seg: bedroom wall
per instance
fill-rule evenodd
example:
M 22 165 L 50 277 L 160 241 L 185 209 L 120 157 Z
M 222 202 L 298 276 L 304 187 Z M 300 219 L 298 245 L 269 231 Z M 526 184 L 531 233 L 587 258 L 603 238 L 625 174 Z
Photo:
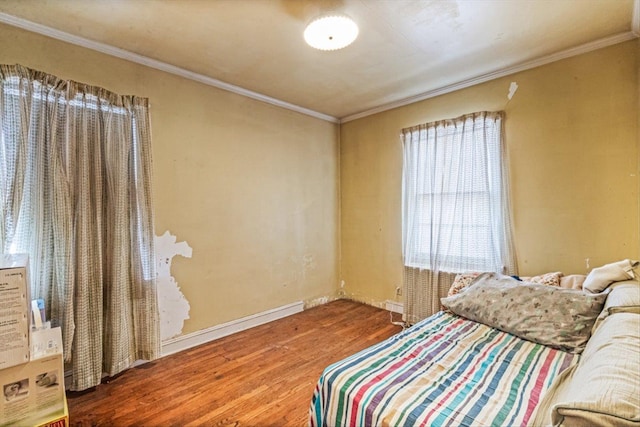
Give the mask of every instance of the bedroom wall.
M 186 241 L 193 251 L 192 258 L 174 257 L 171 272 L 192 309 L 182 331 L 186 334 L 299 301 L 313 302 L 318 298 L 336 296 L 338 277 L 338 193 L 339 189 L 338 150 L 338 125 L 273 106 L 140 65 L 8 26 L 0 25 L 0 63 L 17 63 L 62 77 L 100 86 L 121 94 L 132 94 L 150 98 L 151 108 L 156 236 L 168 230 L 181 242 Z
M 509 159 L 516 248 L 520 275 L 531 275 L 552 271 L 585 275 L 591 268 L 626 258 L 640 259 L 639 170 L 639 86 L 640 40 L 631 41 L 546 65 L 451 93 L 343 124 L 341 128 L 341 278 L 346 296 L 378 306 L 395 298 L 395 288 L 402 284 L 401 231 L 401 185 L 402 149 L 399 136 L 401 128 L 482 110 L 506 110 L 505 130 Z M 511 81 L 520 85 L 510 102 L 507 97 Z

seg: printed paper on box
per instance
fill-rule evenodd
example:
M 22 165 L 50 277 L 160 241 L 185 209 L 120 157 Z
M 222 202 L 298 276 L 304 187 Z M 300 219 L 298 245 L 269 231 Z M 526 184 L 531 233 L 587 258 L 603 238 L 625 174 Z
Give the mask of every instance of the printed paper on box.
M 0 370 L 0 388 L 3 392 L 0 396 L 0 426 L 19 425 L 38 425 L 66 416 L 64 381 L 64 371 L 61 353 L 51 356 L 42 358 L 23 364 Z
M 29 361 L 30 306 L 29 285 L 27 277 L 28 269 L 28 257 L 24 254 L 11 255 L 5 254 L 0 256 L 0 370 Z

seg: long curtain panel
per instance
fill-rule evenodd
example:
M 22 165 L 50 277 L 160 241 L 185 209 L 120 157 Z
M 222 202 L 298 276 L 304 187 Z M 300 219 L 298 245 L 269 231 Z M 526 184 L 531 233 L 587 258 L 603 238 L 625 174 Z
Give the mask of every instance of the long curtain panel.
M 44 299 L 48 315 L 53 325 L 62 327 L 65 362 L 70 363 L 73 374 L 71 390 L 83 390 L 99 384 L 103 374 L 114 375 L 129 367 L 138 359 L 153 360 L 159 355 L 159 325 L 156 293 L 151 182 L 151 148 L 148 100 L 141 97 L 117 95 L 101 88 L 65 80 L 17 65 L 0 65 L 0 74 L 0 249 L 4 252 L 29 254 L 32 297 Z
M 448 120 L 434 122 L 403 129 L 401 135 L 403 146 L 403 245 L 405 300 L 405 322 L 414 323 L 440 310 L 440 298 L 446 296 L 456 273 L 492 271 L 512 274 L 516 273 L 516 258 L 512 238 L 507 165 L 503 133 L 504 112 L 480 112 Z

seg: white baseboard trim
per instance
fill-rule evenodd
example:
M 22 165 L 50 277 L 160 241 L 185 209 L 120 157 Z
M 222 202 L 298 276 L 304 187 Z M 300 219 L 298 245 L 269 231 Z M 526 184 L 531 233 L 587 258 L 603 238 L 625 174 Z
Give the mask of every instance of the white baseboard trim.
M 163 342 L 161 346 L 161 357 L 167 356 L 223 337 L 289 316 L 303 311 L 305 305 L 301 300 L 290 304 L 238 319 L 188 334 L 169 339 Z
M 389 300 L 388 299 L 385 303 L 385 309 L 389 311 L 401 314 L 403 314 L 403 303 L 395 301 Z

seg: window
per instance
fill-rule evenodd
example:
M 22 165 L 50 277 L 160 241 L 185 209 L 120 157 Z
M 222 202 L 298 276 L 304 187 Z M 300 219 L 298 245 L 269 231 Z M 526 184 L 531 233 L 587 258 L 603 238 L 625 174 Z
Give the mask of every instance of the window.
M 159 324 L 156 292 L 151 177 L 151 146 L 148 99 L 116 94 L 105 89 L 59 78 L 17 65 L 0 65 L 0 247 L 3 252 L 20 252 L 29 254 L 29 274 L 32 298 L 43 298 L 52 325 L 61 326 L 65 359 L 72 373 L 71 390 L 83 390 L 100 384 L 103 373 L 114 375 L 131 366 L 138 359 L 152 360 L 159 355 Z
M 509 271 L 514 269 L 513 252 L 510 241 L 510 218 L 503 152 L 502 127 L 503 113 L 493 113 L 483 112 L 417 126 L 403 130 L 402 135 L 404 154 L 403 177 L 403 244 L 405 265 L 409 267 L 454 273 L 474 271 Z

